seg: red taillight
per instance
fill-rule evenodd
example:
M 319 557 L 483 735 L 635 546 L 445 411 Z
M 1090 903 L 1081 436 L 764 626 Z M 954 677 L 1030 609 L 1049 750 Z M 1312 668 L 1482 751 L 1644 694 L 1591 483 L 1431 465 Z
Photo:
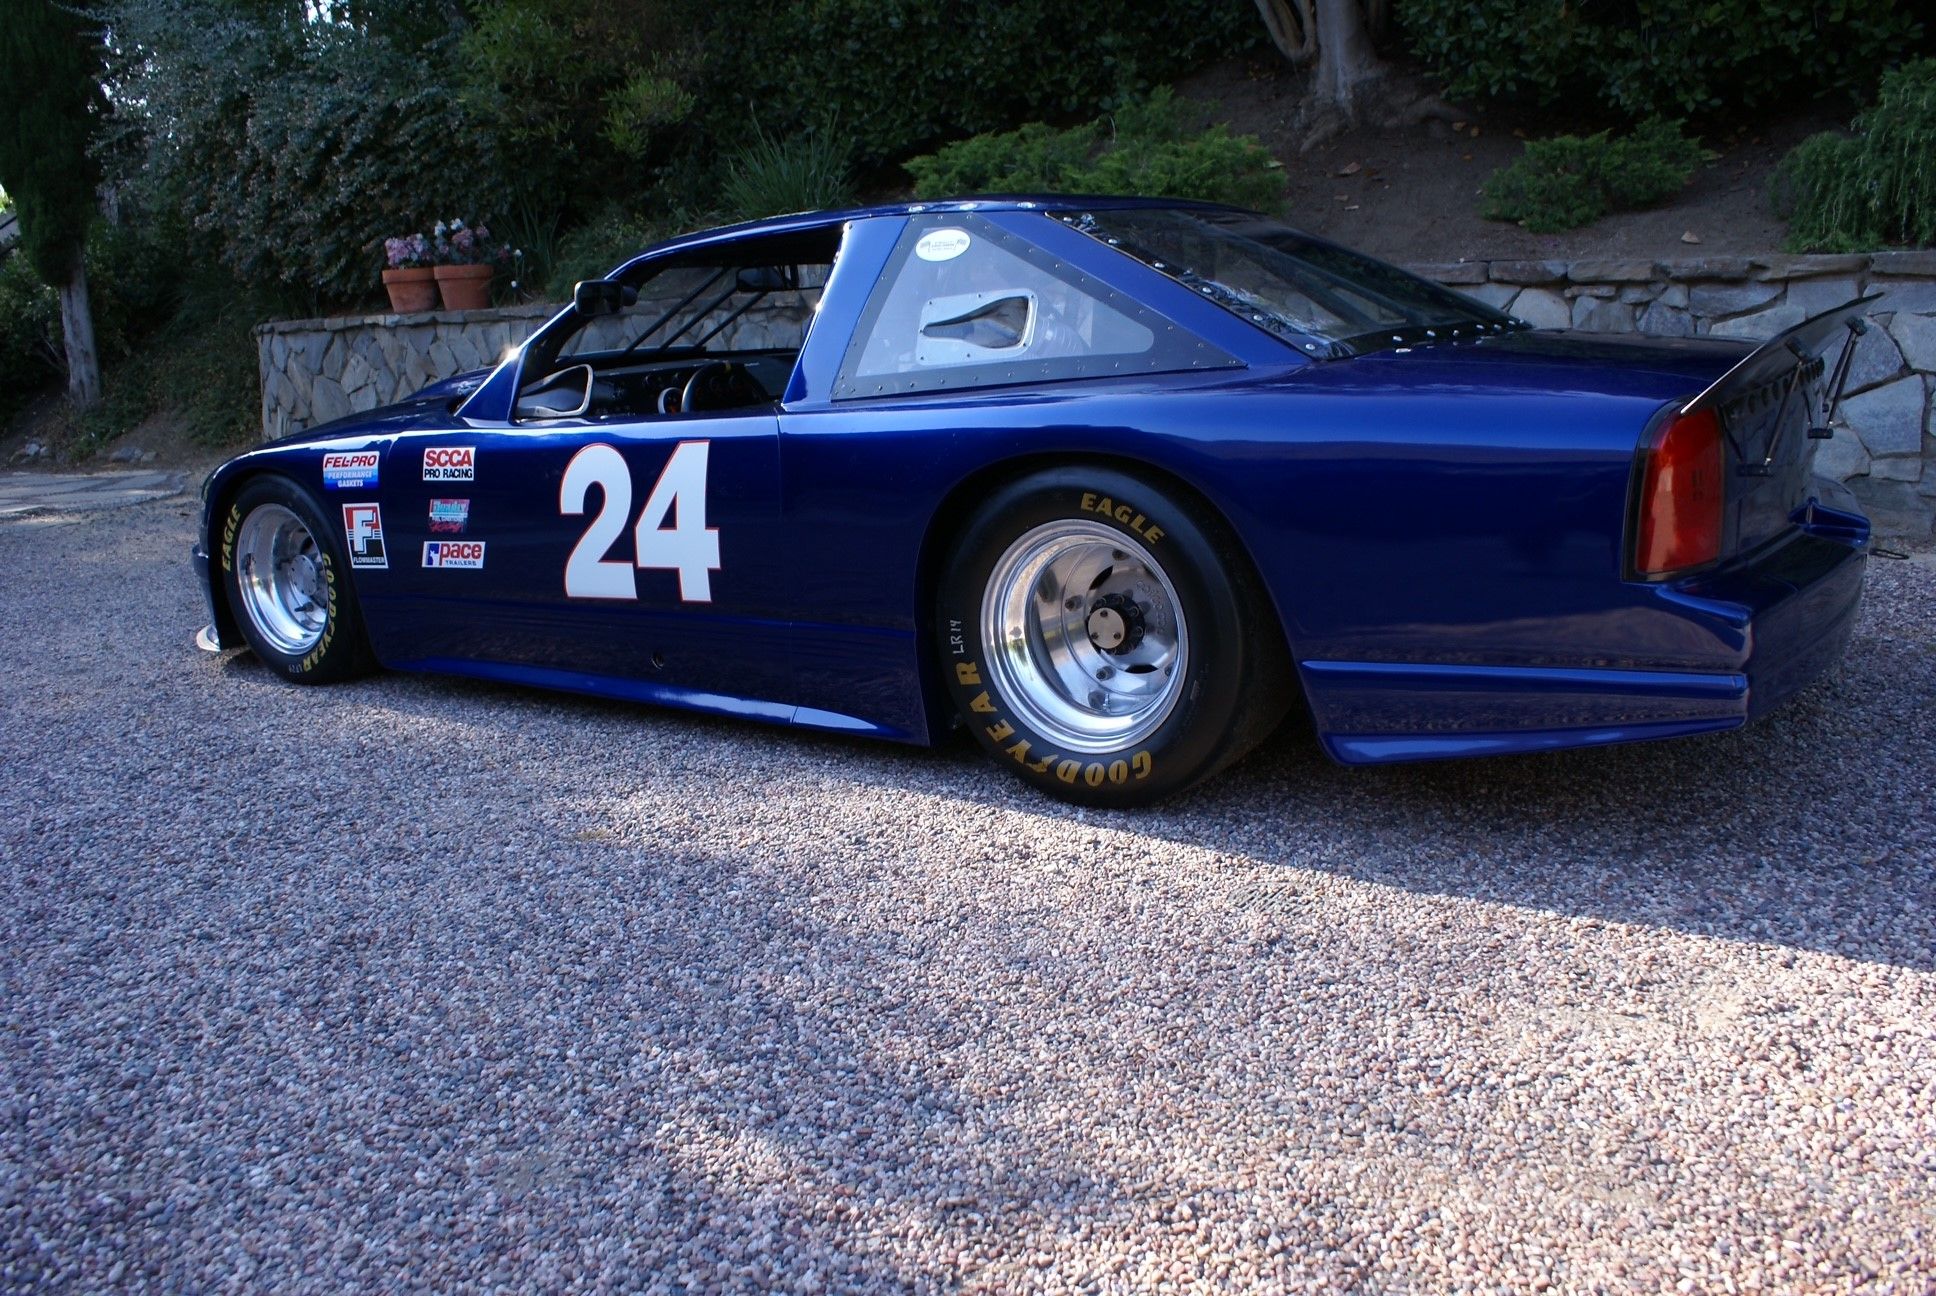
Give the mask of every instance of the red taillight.
M 1634 566 L 1641 575 L 1660 575 L 1712 562 L 1720 556 L 1724 510 L 1724 462 L 1720 424 L 1714 411 L 1705 409 L 1667 421 L 1645 458 L 1638 511 Z

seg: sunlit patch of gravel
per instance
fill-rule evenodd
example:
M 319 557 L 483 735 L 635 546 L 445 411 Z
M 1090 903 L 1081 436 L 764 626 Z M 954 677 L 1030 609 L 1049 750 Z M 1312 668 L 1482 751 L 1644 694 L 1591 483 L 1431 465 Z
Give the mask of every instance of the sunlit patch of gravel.
M 917 752 L 460 682 L 392 675 L 321 691 L 282 686 L 245 655 L 198 655 L 186 503 L 166 502 L 59 526 L 0 527 L 0 924 L 0 1288 L 160 1290 L 1131 1291 L 1929 1291 L 1936 1238 L 1936 567 L 1878 561 L 1847 669 L 1761 725 L 1712 739 L 1532 758 L 1355 772 L 1329 766 L 1295 722 L 1258 756 L 1200 793 L 1146 814 L 1078 812 L 1022 791 L 963 745 Z

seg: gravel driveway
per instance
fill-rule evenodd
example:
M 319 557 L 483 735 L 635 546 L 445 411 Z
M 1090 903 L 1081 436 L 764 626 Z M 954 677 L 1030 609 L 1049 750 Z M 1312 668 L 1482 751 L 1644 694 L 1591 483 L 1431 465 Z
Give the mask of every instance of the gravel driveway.
M 389 676 L 323 691 L 283 686 L 247 656 L 198 654 L 186 498 L 63 521 L 0 524 L 0 914 L 0 1289 L 215 1290 L 1348 1291 L 1931 1291 L 1936 1243 L 1936 565 L 1878 561 L 1847 670 L 1758 727 L 1708 739 L 1540 757 L 1354 772 L 1330 766 L 1297 722 L 1231 776 L 1154 814 L 1085 813 L 1026 794 L 964 745 L 919 752 L 433 678 Z

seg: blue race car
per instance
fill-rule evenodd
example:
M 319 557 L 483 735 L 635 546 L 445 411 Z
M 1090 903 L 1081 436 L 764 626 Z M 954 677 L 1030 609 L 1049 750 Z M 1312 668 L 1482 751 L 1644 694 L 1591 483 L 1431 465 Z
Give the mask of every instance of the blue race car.
M 337 681 L 372 667 L 447 672 L 922 744 L 963 725 L 1002 767 L 1050 794 L 1102 806 L 1144 803 L 1191 786 L 1244 755 L 1301 697 L 1329 754 L 1347 764 L 1514 752 L 1728 730 L 1779 704 L 1838 660 L 1857 615 L 1870 528 L 1842 489 L 1812 476 L 1865 302 L 1812 319 L 1765 345 L 1537 331 L 1471 299 L 1250 212 L 1168 200 L 1040 197 L 898 205 L 776 218 L 669 240 L 594 282 L 496 368 L 239 455 L 210 476 L 197 558 L 214 615 L 204 646 L 247 647 L 291 681 Z

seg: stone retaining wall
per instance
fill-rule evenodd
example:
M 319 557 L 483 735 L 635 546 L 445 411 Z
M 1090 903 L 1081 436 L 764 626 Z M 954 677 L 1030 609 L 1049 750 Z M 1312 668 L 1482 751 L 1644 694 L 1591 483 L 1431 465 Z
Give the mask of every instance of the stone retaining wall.
M 1818 469 L 1848 482 L 1884 533 L 1928 540 L 1936 528 L 1936 410 L 1932 409 L 1932 378 L 1936 378 L 1936 250 L 1849 255 L 1708 257 L 1662 262 L 1641 259 L 1480 261 L 1412 266 L 1413 270 L 1543 327 L 1652 334 L 1760 339 L 1870 290 L 1886 293 L 1870 316 L 1875 323 L 1858 347 L 1840 417 L 1849 427 L 1818 447 Z M 378 315 L 269 323 L 257 328 L 265 433 L 268 438 L 398 399 L 439 378 L 494 363 L 557 309 L 543 305 L 472 312 Z M 774 301 L 735 326 L 743 346 L 801 327 L 811 304 L 802 297 Z

